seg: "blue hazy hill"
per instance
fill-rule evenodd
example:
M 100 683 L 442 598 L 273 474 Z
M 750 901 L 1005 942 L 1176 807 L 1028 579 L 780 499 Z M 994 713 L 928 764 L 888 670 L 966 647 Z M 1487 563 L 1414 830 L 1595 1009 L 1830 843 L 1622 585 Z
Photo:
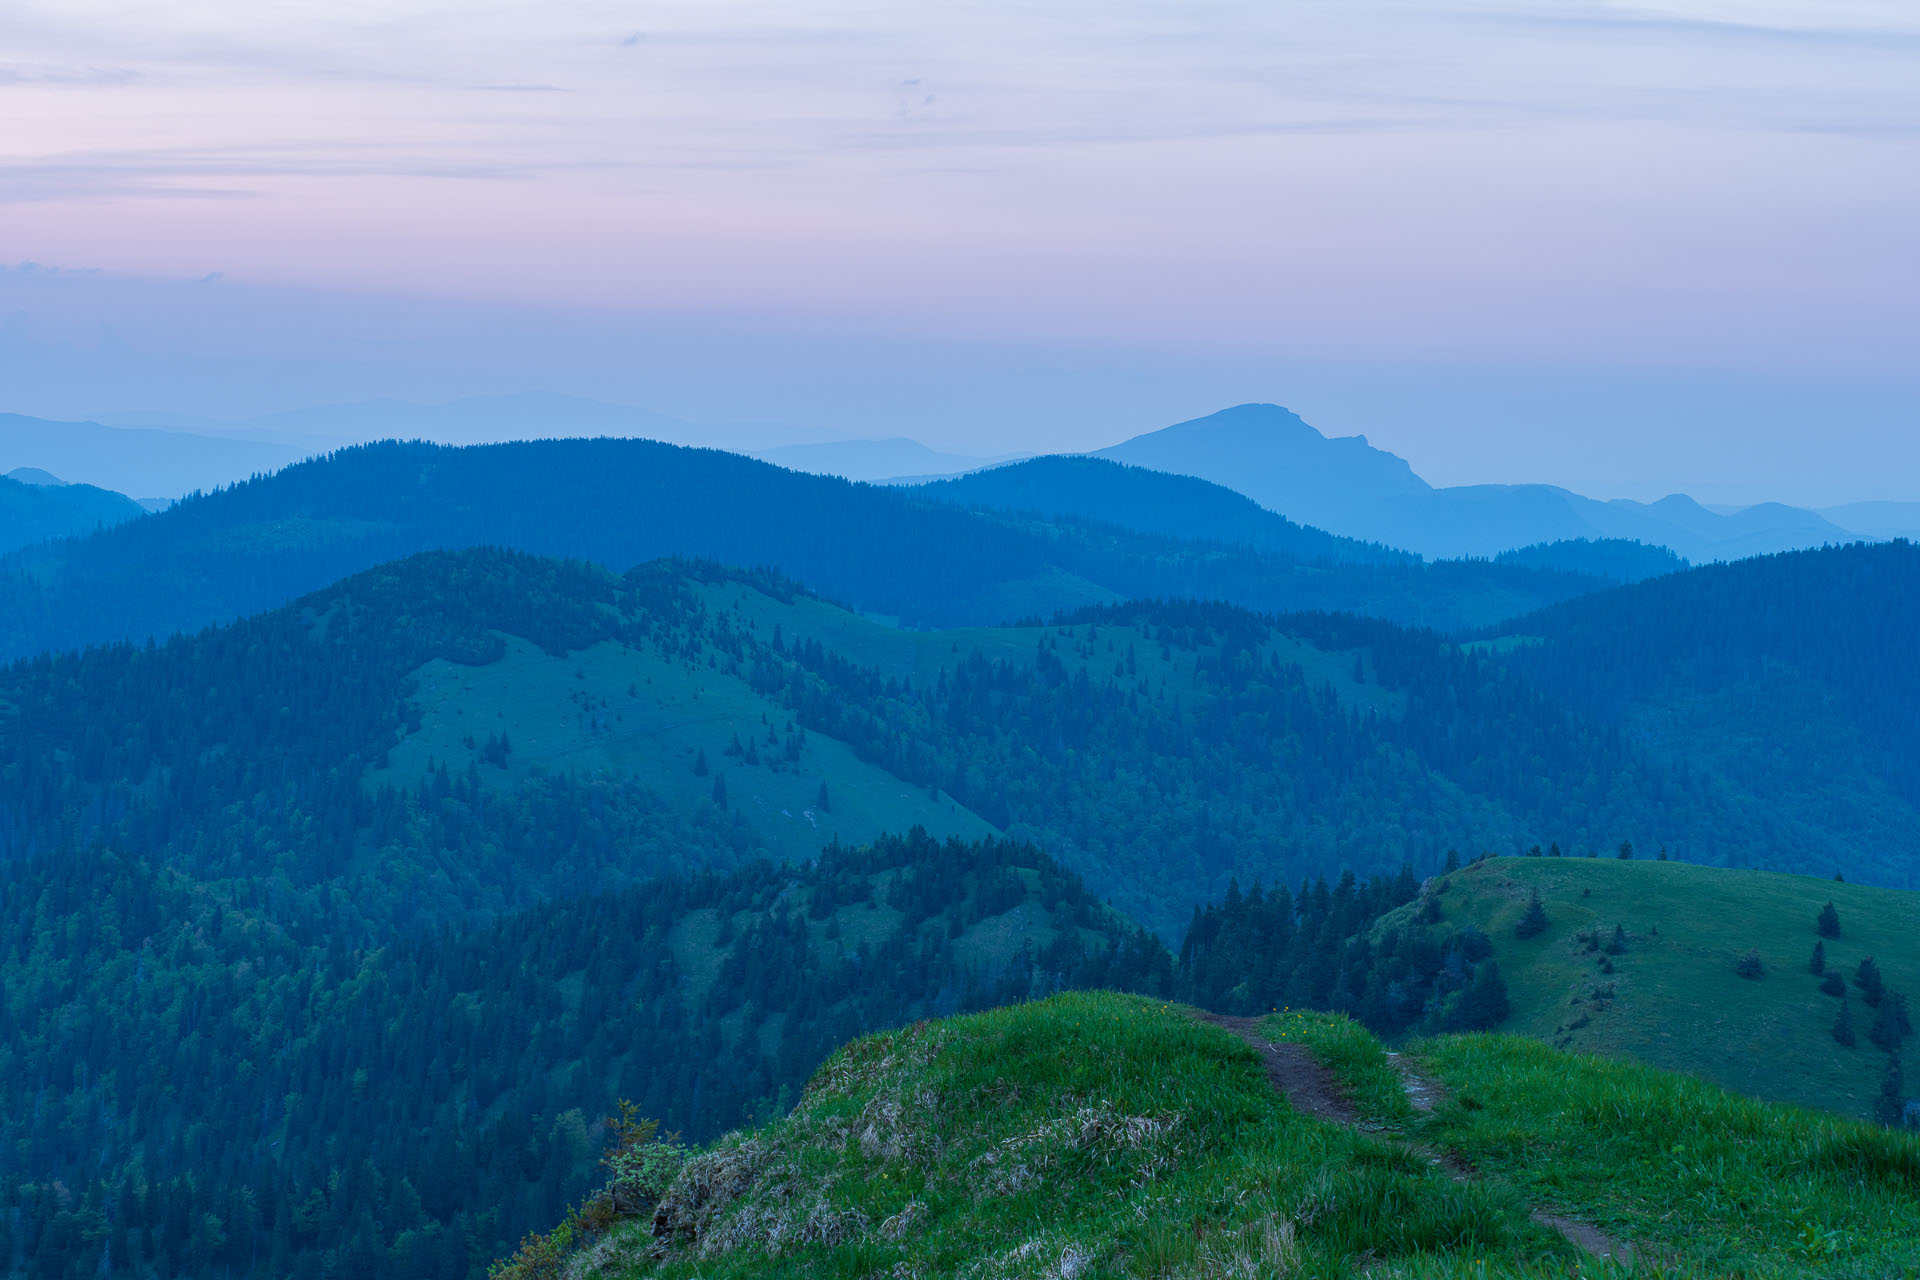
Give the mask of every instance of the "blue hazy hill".
M 1353 538 L 1405 548 L 1430 557 L 1491 556 L 1530 545 L 1582 539 L 1624 539 L 1665 547 L 1692 561 L 1722 560 L 1856 540 L 1855 535 L 1815 512 L 1768 502 L 1722 515 L 1681 494 L 1648 503 L 1623 500 L 1600 501 L 1546 484 L 1430 486 L 1402 458 L 1371 446 L 1364 436 L 1329 438 L 1283 407 L 1249 403 L 1139 436 L 1099 452 L 1095 456 L 1213 481 L 1238 491 L 1294 521 Z
M 1150 534 L 1238 545 L 1305 560 L 1362 564 L 1408 564 L 1417 558 L 1403 551 L 1333 535 L 1291 521 L 1229 488 L 1192 477 L 1085 456 L 1051 455 L 921 485 L 915 492 L 938 500 L 1005 511 L 1029 511 L 1048 517 L 1065 516 L 1097 521 Z
M 51 539 L 85 534 L 144 515 L 146 509 L 124 495 L 89 485 L 62 483 L 39 468 L 19 468 L 0 479 L 0 553 Z
M 794 472 L 732 453 L 611 437 L 458 447 L 392 442 L 345 449 L 230 488 L 189 498 L 150 518 L 71 542 L 22 550 L 0 561 L 0 657 L 172 634 L 268 609 L 376 564 L 427 550 L 494 546 L 624 568 L 662 556 L 689 556 L 774 569 L 861 611 L 917 626 L 992 623 L 1140 597 L 1217 599 L 1264 611 L 1339 610 L 1443 629 L 1478 627 L 1608 585 L 1591 576 L 1491 564 L 1333 564 L 1085 522 L 969 510 L 895 489 Z

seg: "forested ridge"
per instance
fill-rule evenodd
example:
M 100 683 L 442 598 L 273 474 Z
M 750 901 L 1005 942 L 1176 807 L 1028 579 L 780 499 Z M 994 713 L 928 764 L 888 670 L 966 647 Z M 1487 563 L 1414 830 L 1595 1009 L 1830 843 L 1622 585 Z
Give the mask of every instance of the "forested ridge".
M 378 564 L 426 550 L 492 546 L 592 561 L 619 572 L 656 557 L 685 556 L 778 570 L 848 605 L 917 625 L 992 623 L 1114 598 L 1147 595 L 1213 596 L 1268 610 L 1338 607 L 1447 628 L 1489 623 L 1605 584 L 1582 575 L 1482 564 L 1321 564 L 1319 559 L 1089 523 L 1065 515 L 1049 520 L 968 510 L 898 490 L 791 472 L 735 454 L 635 440 L 545 440 L 461 448 L 391 442 L 355 447 L 209 494 L 194 495 L 152 518 L 0 559 L 0 658 L 185 632 L 270 609 Z
M 1351 1011 L 1385 1030 L 1486 1025 L 1503 1006 L 1498 972 L 1471 931 L 1420 925 L 1387 937 L 1373 927 L 1451 847 L 1513 851 L 1545 839 L 1591 851 L 1627 839 L 1694 860 L 1827 867 L 1811 818 L 1659 758 L 1628 727 L 1549 692 L 1511 659 L 1382 622 L 1335 615 L 1260 616 L 1225 605 L 1174 601 L 1085 608 L 1042 625 L 931 634 L 895 631 L 842 612 L 778 575 L 662 561 L 617 576 L 590 564 L 481 550 L 431 553 L 369 571 L 274 612 L 169 641 L 23 660 L 0 674 L 0 1138 L 23 1157 L 0 1186 L 4 1255 L 29 1274 L 467 1275 L 523 1228 L 548 1223 L 591 1177 L 597 1118 L 621 1095 L 696 1135 L 775 1109 L 827 1048 L 859 1029 L 1071 985 L 1121 985 L 1234 1009 L 1300 1000 Z M 582 707 L 640 694 L 591 683 L 581 652 L 646 656 L 655 678 L 735 682 L 759 727 L 655 773 L 509 767 L 525 747 L 477 722 L 458 753 L 408 775 L 381 767 L 420 733 L 422 671 L 486 671 L 524 642 L 572 670 Z M 724 791 L 755 768 L 815 768 L 805 737 L 843 743 L 863 767 L 978 813 L 1006 835 L 962 844 L 913 833 L 782 868 L 760 858 L 767 816 Z M 1185 943 L 1178 964 L 1128 914 Z M 1868 848 L 1849 874 L 1900 874 Z M 840 778 L 804 777 L 825 811 Z
M 622 1096 L 698 1138 L 783 1108 L 826 1051 L 862 1031 L 1082 985 L 1165 990 L 1171 965 L 1161 944 L 1100 906 L 1038 850 L 1005 842 L 942 845 L 918 833 L 860 850 L 831 850 L 807 869 L 764 864 L 556 900 L 486 925 L 390 935 L 382 947 L 350 947 L 338 935 L 301 941 L 277 919 L 284 905 L 236 880 L 197 881 L 128 854 L 30 860 L 10 873 L 2 912 L 8 937 L 36 940 L 4 957 L 5 1001 L 0 1003 L 0 1138 L 18 1157 L 0 1184 L 0 1258 L 25 1274 L 471 1277 L 522 1232 L 550 1221 L 593 1180 L 607 1115 Z
M 1625 587 L 1587 604 L 1569 602 L 1499 628 L 1502 634 L 1529 638 L 1511 649 L 1504 660 L 1518 675 L 1584 715 L 1617 726 L 1662 758 L 1687 760 L 1751 794 L 1769 796 L 1782 811 L 1817 814 L 1822 833 L 1807 833 L 1807 866 L 1887 883 L 1913 884 L 1920 861 L 1920 670 L 1913 661 L 1914 637 L 1920 630 L 1920 546 L 1899 541 L 1787 553 L 1710 566 Z

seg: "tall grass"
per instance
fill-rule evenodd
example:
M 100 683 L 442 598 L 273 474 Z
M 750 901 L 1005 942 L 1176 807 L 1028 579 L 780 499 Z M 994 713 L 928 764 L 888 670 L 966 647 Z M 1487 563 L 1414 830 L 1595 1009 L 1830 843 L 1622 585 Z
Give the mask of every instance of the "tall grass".
M 1546 1280 L 1547 1276 L 1859 1280 L 1920 1274 L 1920 1147 L 1912 1139 L 1802 1111 L 1747 1101 L 1687 1078 L 1557 1052 L 1531 1041 L 1501 1036 L 1448 1037 L 1411 1046 L 1406 1061 L 1437 1083 L 1435 1110 L 1416 1113 L 1380 1043 L 1348 1019 L 1286 1012 L 1264 1023 L 1272 1039 L 1304 1043 L 1344 1083 L 1364 1122 L 1352 1128 L 1306 1117 L 1272 1091 L 1257 1051 L 1178 1006 L 1107 994 L 1078 994 L 862 1038 L 825 1063 L 790 1117 L 694 1152 L 655 1216 L 628 1221 L 573 1255 L 562 1270 L 574 1279 L 799 1277 L 1266 1278 L 1417 1280 Z M 1584 1219 L 1637 1246 L 1630 1262 L 1599 1262 L 1531 1218 L 1537 1207 Z M 1445 1151 L 1467 1175 L 1436 1166 L 1432 1153 Z

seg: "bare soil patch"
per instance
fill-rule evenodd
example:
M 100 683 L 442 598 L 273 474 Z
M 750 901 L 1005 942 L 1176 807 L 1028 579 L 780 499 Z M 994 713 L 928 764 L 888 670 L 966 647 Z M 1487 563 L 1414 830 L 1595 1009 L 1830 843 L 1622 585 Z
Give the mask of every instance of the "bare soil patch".
M 1270 1084 L 1299 1111 L 1317 1118 L 1351 1127 L 1358 1123 L 1358 1114 L 1340 1090 L 1337 1080 L 1302 1044 L 1269 1042 L 1258 1031 L 1258 1019 L 1201 1013 L 1201 1020 L 1225 1029 L 1243 1040 L 1261 1054 Z

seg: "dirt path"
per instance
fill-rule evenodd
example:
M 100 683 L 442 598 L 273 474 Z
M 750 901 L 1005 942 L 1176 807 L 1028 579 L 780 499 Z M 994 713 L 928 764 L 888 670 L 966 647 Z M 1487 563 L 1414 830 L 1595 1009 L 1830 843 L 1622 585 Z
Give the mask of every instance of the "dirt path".
M 1342 1093 L 1336 1079 L 1303 1044 L 1267 1041 L 1258 1031 L 1258 1019 L 1199 1013 L 1201 1020 L 1225 1029 L 1245 1041 L 1262 1055 L 1270 1084 L 1298 1110 L 1315 1117 L 1350 1127 L 1358 1124 L 1358 1114 Z
M 1234 1034 L 1262 1054 L 1270 1084 L 1298 1110 L 1315 1117 L 1349 1127 L 1358 1127 L 1359 1115 L 1343 1093 L 1337 1080 L 1303 1044 L 1268 1041 L 1259 1030 L 1260 1019 L 1228 1016 L 1200 1012 L 1199 1019 Z M 1534 1222 L 1552 1230 L 1595 1258 L 1631 1263 L 1635 1253 L 1630 1243 L 1609 1236 L 1593 1224 L 1535 1207 L 1529 1215 Z M 1430 1113 L 1445 1094 L 1438 1084 L 1421 1076 L 1397 1053 L 1386 1054 L 1390 1064 L 1400 1077 L 1407 1099 L 1416 1112 Z M 1406 1148 L 1443 1170 L 1454 1182 L 1467 1183 L 1477 1180 L 1479 1174 L 1463 1160 L 1407 1141 Z

